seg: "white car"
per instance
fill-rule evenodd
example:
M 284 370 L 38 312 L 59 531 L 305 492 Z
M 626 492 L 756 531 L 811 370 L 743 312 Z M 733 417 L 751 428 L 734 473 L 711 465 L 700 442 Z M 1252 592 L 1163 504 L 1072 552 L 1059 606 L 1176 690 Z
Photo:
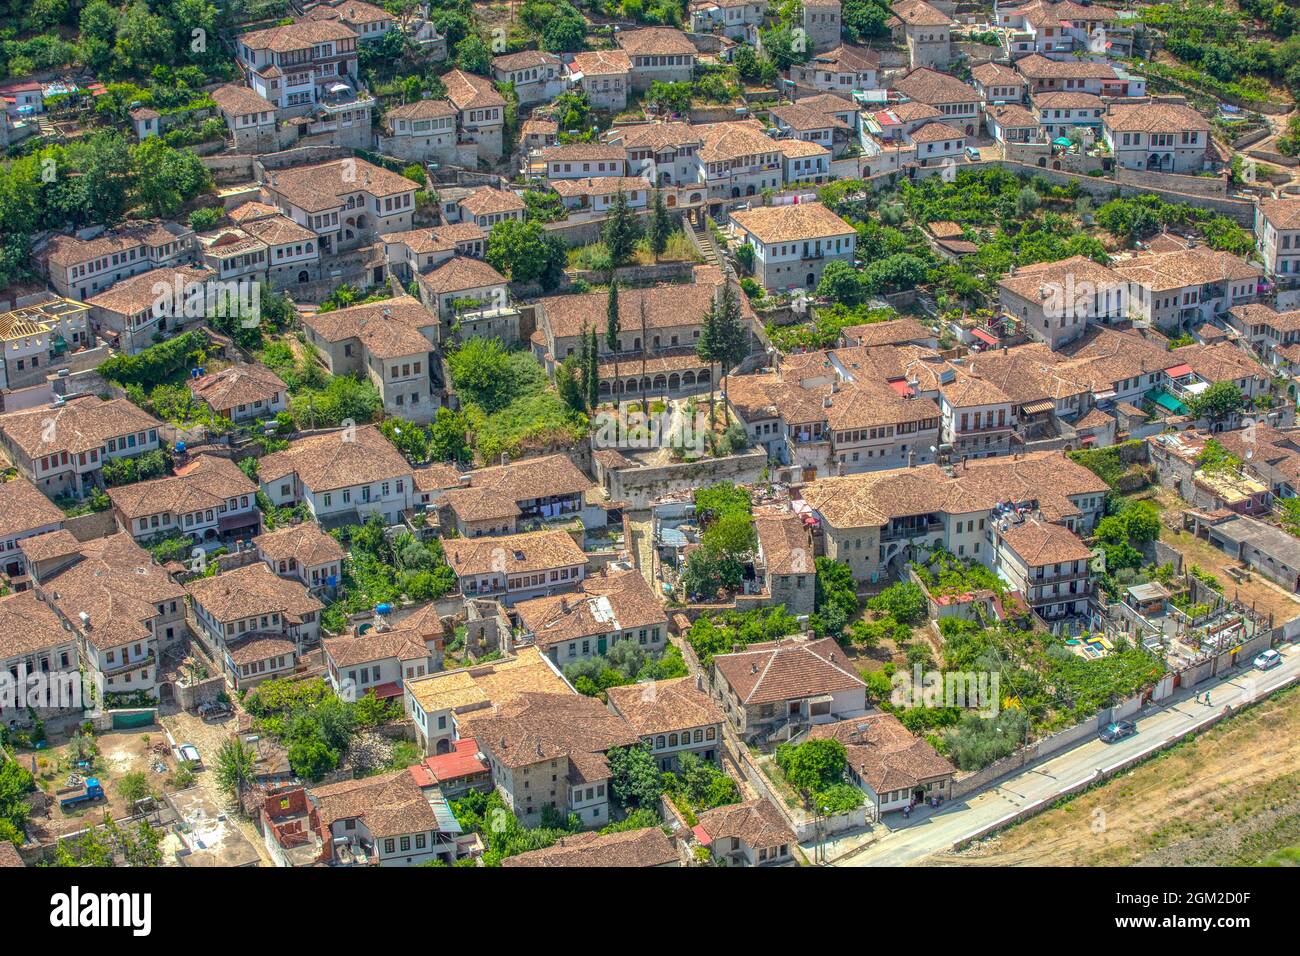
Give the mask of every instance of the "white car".
M 1268 649 L 1259 654 L 1253 661 L 1253 666 L 1259 670 L 1267 670 L 1280 665 L 1284 660 L 1278 651 L 1272 649 Z
M 187 761 L 196 766 L 201 766 L 200 754 L 196 746 L 190 743 L 183 743 L 177 747 L 178 756 L 182 760 Z

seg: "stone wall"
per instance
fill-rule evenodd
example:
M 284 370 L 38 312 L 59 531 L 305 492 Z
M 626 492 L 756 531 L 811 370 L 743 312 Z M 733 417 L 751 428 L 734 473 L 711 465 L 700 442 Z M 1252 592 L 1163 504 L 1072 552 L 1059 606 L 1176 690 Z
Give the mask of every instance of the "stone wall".
M 627 502 L 632 509 L 648 507 L 651 502 L 674 492 L 680 492 L 722 481 L 731 481 L 737 484 L 758 482 L 768 463 L 767 453 L 759 447 L 738 455 L 650 467 L 631 467 L 608 472 L 604 477 L 612 500 Z
M 182 708 L 188 711 L 196 711 L 200 705 L 216 701 L 226 690 L 226 682 L 224 677 L 219 675 L 194 684 L 186 685 L 178 683 L 174 685 L 177 702 Z

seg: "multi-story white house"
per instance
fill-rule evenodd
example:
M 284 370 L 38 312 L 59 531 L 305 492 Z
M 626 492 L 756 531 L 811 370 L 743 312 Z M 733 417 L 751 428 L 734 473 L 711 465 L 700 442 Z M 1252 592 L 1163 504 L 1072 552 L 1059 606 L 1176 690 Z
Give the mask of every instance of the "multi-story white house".
M 977 133 L 980 120 L 981 96 L 970 86 L 953 76 L 924 67 L 915 69 L 893 82 L 893 87 L 900 93 L 914 101 L 938 109 L 946 122 L 970 136 Z
M 410 466 L 375 426 L 345 428 L 294 440 L 285 450 L 263 457 L 258 465 L 261 488 L 276 505 L 305 504 L 316 521 L 328 526 L 363 522 L 375 514 L 391 525 L 400 520 L 401 513 L 412 508 L 413 478 Z
M 1032 111 L 1042 128 L 1046 139 L 1051 140 L 1061 137 L 1068 137 L 1074 129 L 1085 129 L 1090 131 L 1096 136 L 1100 136 L 1102 119 L 1105 112 L 1105 102 L 1099 97 L 1091 93 L 1077 92 L 1048 92 L 1036 93 L 1032 98 Z
M 718 761 L 723 731 L 723 717 L 717 706 L 701 686 L 702 678 L 683 677 L 608 689 L 608 706 L 615 713 L 623 717 L 640 736 L 661 770 L 670 771 L 680 766 L 681 755 L 689 753 L 709 762 Z
M 404 695 L 405 682 L 441 670 L 447 629 L 439 617 L 436 605 L 431 603 L 417 609 L 400 620 L 390 623 L 386 617 L 377 615 L 375 621 L 351 635 L 324 639 L 323 644 L 327 677 L 335 692 L 346 700 L 355 700 L 371 692 L 380 700 L 401 699 Z
M 62 716 L 78 717 L 82 714 L 81 679 L 77 639 L 72 632 L 64 628 L 58 614 L 32 590 L 0 596 L 0 687 L 4 692 L 0 699 L 0 718 L 8 728 L 29 724 L 32 718 L 45 721 Z
M 1061 525 L 1031 518 L 1027 521 L 1019 516 L 999 516 L 992 524 L 993 550 L 993 567 L 1019 592 L 1038 615 L 1047 621 L 1086 614 L 1093 590 L 1090 567 L 1093 553 L 1074 532 Z
M 340 579 L 345 553 L 335 537 L 325 533 L 313 522 L 304 522 L 297 525 L 288 525 L 260 535 L 253 539 L 258 555 L 272 571 L 284 577 L 295 578 L 314 594 L 335 587 Z
M 1131 315 L 1171 331 L 1197 327 L 1209 320 L 1222 317 L 1230 308 L 1257 301 L 1264 273 L 1261 268 L 1229 253 L 1198 246 L 1165 251 L 1150 251 L 1114 261 L 1111 269 L 1129 281 L 1129 310 Z
M 620 145 L 593 143 L 573 143 L 547 147 L 540 152 L 539 159 L 545 170 L 545 176 L 548 181 L 613 176 L 621 177 L 627 175 L 627 151 Z
M 30 539 L 29 563 L 36 592 L 54 609 L 79 642 L 82 664 L 102 695 L 143 693 L 148 698 L 156 697 L 160 651 L 168 650 L 188 634 L 185 618 L 185 592 L 126 532 L 79 543 L 66 531 Z
M 107 460 L 136 456 L 159 449 L 160 422 L 126 399 L 103 401 L 93 394 L 57 401 L 51 405 L 0 415 L 0 443 L 12 465 L 49 497 L 67 495 L 82 498 L 94 487 L 103 486 L 101 470 Z
M 26 539 L 64 528 L 64 514 L 26 478 L 17 477 L 0 484 L 0 580 L 6 580 L 16 591 L 27 587 L 27 562 L 19 543 Z
M 494 57 L 491 63 L 492 78 L 499 84 L 512 83 L 520 106 L 524 107 L 551 101 L 566 89 L 563 74 L 563 61 L 556 54 L 535 50 L 526 50 L 515 53 Z
M 682 31 L 668 27 L 648 27 L 618 32 L 615 36 L 616 43 L 629 57 L 631 65 L 630 83 L 634 90 L 645 91 L 655 82 L 686 82 L 692 80 L 698 51 Z
M 631 88 L 631 58 L 622 50 L 598 50 L 578 52 L 566 66 L 566 78 L 571 87 L 579 89 L 586 93 L 593 108 L 612 112 L 620 111 L 626 108 L 628 92 Z
M 756 122 L 740 121 L 699 126 L 702 144 L 698 154 L 698 181 L 705 184 L 710 198 L 736 198 L 755 195 L 766 189 L 778 189 L 783 183 L 783 156 L 778 142 L 764 134 Z
M 384 130 L 379 143 L 385 152 L 399 158 L 427 161 L 451 162 L 457 157 L 459 109 L 448 100 L 438 99 L 422 99 L 386 110 L 383 118 Z
M 971 76 L 974 87 L 983 97 L 986 104 L 1003 103 L 1021 103 L 1025 97 L 1026 87 L 1024 79 L 1013 69 L 1005 65 L 990 61 L 971 68 Z
M 767 289 L 783 289 L 793 287 L 814 289 L 828 261 L 854 262 L 856 232 L 847 222 L 820 203 L 802 203 L 787 206 L 759 207 L 732 213 L 732 220 L 742 240 L 754 250 L 754 278 Z
M 234 40 L 236 58 L 243 68 L 248 85 L 259 95 L 274 105 L 282 118 L 305 115 L 325 100 L 328 87 L 339 82 L 350 84 L 358 75 L 357 33 L 339 21 L 309 19 L 238 35 Z
M 273 151 L 280 148 L 276 105 L 249 87 L 238 83 L 229 83 L 218 88 L 209 94 L 225 120 L 237 148 L 246 150 Z
M 855 90 L 876 89 L 879 84 L 880 55 L 872 50 L 838 42 L 828 47 L 816 47 L 813 53 L 805 62 L 791 64 L 789 71 L 790 79 L 794 86 L 827 92 L 838 92 L 847 96 Z
M 45 385 L 46 376 L 68 364 L 67 354 L 91 347 L 95 340 L 89 318 L 91 310 L 86 304 L 41 291 L 31 295 L 17 297 L 12 310 L 0 314 L 0 389 L 6 390 Z
M 1067 53 L 1077 50 L 1091 50 L 1095 52 L 1107 52 L 1105 30 L 1120 19 L 1114 10 L 1100 4 L 1076 2 L 1072 0 L 1032 0 L 1028 2 L 1006 2 L 999 0 L 994 6 L 996 25 L 1008 30 L 1006 44 L 1012 56 L 1028 53 Z
M 947 123 L 935 121 L 924 124 L 904 135 L 904 142 L 916 148 L 917 161 L 922 167 L 956 162 L 962 157 L 966 141 L 966 135 L 959 129 Z
M 768 10 L 768 0 L 690 0 L 687 9 L 691 31 L 699 33 L 719 33 L 731 39 L 742 39 L 752 41 Z
M 1162 103 L 1112 105 L 1102 117 L 1102 127 L 1105 140 L 1119 166 L 1130 169 L 1192 174 L 1200 172 L 1206 168 L 1210 137 L 1209 124 L 1198 111 L 1186 105 Z
M 440 77 L 447 88 L 447 99 L 459 110 L 458 123 L 460 142 L 476 144 L 479 157 L 490 161 L 501 157 L 504 145 L 503 136 L 506 101 L 488 79 L 456 69 Z
M 147 542 L 155 538 L 189 537 L 197 546 L 254 537 L 260 529 L 260 514 L 256 500 L 257 487 L 230 458 L 214 455 L 200 455 L 178 468 L 175 475 L 123 485 L 108 490 L 119 528 L 130 533 L 137 541 Z
M 579 587 L 585 575 L 587 557 L 569 532 L 557 530 L 488 537 L 451 539 L 444 542 L 448 562 L 456 576 L 462 594 L 469 596 L 493 596 L 508 605 L 531 598 L 573 590 Z
M 946 68 L 952 58 L 950 27 L 953 19 L 924 0 L 902 0 L 892 5 L 891 10 L 899 22 L 895 32 L 901 33 L 907 48 L 910 68 L 923 67 Z
M 216 414 L 236 422 L 272 417 L 287 409 L 287 385 L 265 366 L 254 363 L 228 366 L 220 371 L 189 379 L 187 384 L 194 397 L 207 406 Z
M 1053 91 L 1060 92 L 1081 92 L 1116 98 L 1146 96 L 1146 80 L 1108 62 L 1070 57 L 1058 59 L 1034 53 L 1014 61 L 1015 68 L 1024 78 L 1031 94 Z
M 195 249 L 193 230 L 186 226 L 168 222 L 157 222 L 146 225 L 105 231 L 92 238 L 83 239 L 68 235 L 54 235 L 35 255 L 37 266 L 48 275 L 50 283 L 60 295 L 82 301 L 126 278 L 156 269 L 179 266 L 192 261 Z
M 1300 282 L 1300 198 L 1265 198 L 1258 201 L 1256 208 L 1254 229 L 1256 244 L 1268 275 L 1273 281 L 1290 286 Z
M 631 640 L 646 654 L 656 655 L 664 650 L 668 626 L 667 617 L 643 576 L 635 571 L 621 571 L 588 577 L 583 580 L 578 595 L 561 594 L 522 601 L 514 607 L 525 636 L 561 668 L 576 661 L 604 654 L 618 641 Z
M 268 171 L 260 189 L 264 202 L 276 206 L 286 217 L 317 235 L 322 252 L 331 253 L 371 242 L 379 234 L 411 229 L 418 185 L 412 180 L 361 159 L 346 158 L 330 162 Z

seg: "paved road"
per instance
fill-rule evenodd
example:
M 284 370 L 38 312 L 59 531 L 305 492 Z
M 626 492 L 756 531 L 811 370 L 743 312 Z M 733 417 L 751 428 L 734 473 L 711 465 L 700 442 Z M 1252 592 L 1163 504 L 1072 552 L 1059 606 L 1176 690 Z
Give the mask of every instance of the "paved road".
M 926 857 L 952 848 L 955 843 L 1006 817 L 1041 800 L 1055 798 L 1069 788 L 1092 778 L 1098 769 L 1107 770 L 1127 759 L 1185 735 L 1229 704 L 1235 707 L 1259 698 L 1300 677 L 1300 646 L 1282 645 L 1283 664 L 1265 672 L 1243 668 L 1221 680 L 1204 681 L 1195 689 L 1198 693 L 1210 692 L 1212 707 L 1192 700 L 1192 694 L 1180 691 L 1170 702 L 1142 713 L 1136 719 L 1139 733 L 1123 741 L 1108 745 L 1094 738 L 1005 779 L 991 788 L 935 810 L 923 809 L 913 813 L 912 820 L 903 820 L 900 813 L 888 814 L 876 840 L 864 849 L 834 863 L 845 866 L 902 866 L 922 862 Z

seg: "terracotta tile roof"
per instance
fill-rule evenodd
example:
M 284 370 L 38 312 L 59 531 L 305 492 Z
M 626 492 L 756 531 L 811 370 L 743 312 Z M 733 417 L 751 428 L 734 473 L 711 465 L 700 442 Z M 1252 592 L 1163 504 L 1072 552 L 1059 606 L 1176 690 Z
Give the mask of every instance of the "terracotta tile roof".
M 159 428 L 163 424 L 124 398 L 101 401 L 95 394 L 71 398 L 56 409 L 44 406 L 0 415 L 0 430 L 19 448 L 33 460 L 55 452 L 79 453 L 102 448 L 108 439 Z
M 814 574 L 811 540 L 801 518 L 788 510 L 783 512 L 755 513 L 754 520 L 759 547 L 768 572 L 776 574 Z
M 563 837 L 550 847 L 519 854 L 501 861 L 504 867 L 595 867 L 606 868 L 651 867 L 675 865 L 679 859 L 674 841 L 657 827 L 604 834 L 585 832 Z
M 1214 344 L 1195 344 L 1179 347 L 1169 352 L 1170 361 L 1176 364 L 1180 362 L 1190 365 L 1195 373 L 1209 382 L 1228 381 L 1252 377 L 1267 379 L 1270 373 L 1235 345 L 1227 342 Z
M 1165 252 L 1146 252 L 1113 261 L 1111 267 L 1116 273 L 1152 291 L 1159 292 L 1227 281 L 1263 278 L 1264 272 L 1261 268 L 1227 252 L 1214 250 L 1204 246 L 1176 249 Z
M 193 395 L 213 409 L 221 411 L 234 408 L 242 404 L 251 404 L 259 400 L 270 402 L 276 394 L 284 395 L 287 391 L 287 385 L 265 366 L 255 363 L 230 366 L 220 371 L 204 375 L 197 379 L 189 379 L 187 383 Z
M 1022 560 L 1031 568 L 1045 565 L 1078 560 L 1089 560 L 1093 554 L 1077 535 L 1062 525 L 1033 520 L 1029 520 L 1019 524 L 1011 524 L 1000 536 Z
M 1103 109 L 1105 105 L 1103 100 L 1098 96 L 1084 92 L 1070 91 L 1046 91 L 1032 94 L 1031 101 L 1034 109 Z
M 36 595 L 35 590 L 28 590 L 0 597 L 0 660 L 19 658 L 74 641 L 73 635 L 64 629 L 61 621 L 55 611 Z
M 609 706 L 627 721 L 637 733 L 643 737 L 720 724 L 724 718 L 718 707 L 705 691 L 698 690 L 693 677 L 677 678 L 609 688 L 607 692 Z
M 971 70 L 972 78 L 986 88 L 993 86 L 1024 85 L 1023 78 L 1008 66 L 993 62 L 989 62 L 975 66 Z
M 1098 289 L 1121 288 L 1126 284 L 1124 279 L 1112 269 L 1083 256 L 1074 256 L 1054 262 L 1039 263 L 1017 268 L 998 282 L 998 286 L 1032 302 L 1046 301 L 1050 294 L 1062 299 L 1068 289 L 1074 293 L 1075 304 L 1089 302 Z
M 1015 61 L 1015 68 L 1020 74 L 1028 79 L 1114 79 L 1117 75 L 1113 67 L 1108 64 L 1074 59 L 1058 60 L 1050 59 L 1037 53 L 1032 53 Z
M 848 125 L 830 113 L 823 112 L 800 103 L 774 107 L 769 110 L 770 115 L 781 121 L 781 123 L 797 131 L 808 131 L 829 128 L 833 129 L 848 130 Z
M 923 342 L 935 338 L 935 333 L 925 328 L 915 318 L 906 317 L 892 320 L 844 327 L 841 331 L 848 344 L 866 347 L 890 344 L 901 344 L 913 342 Z M 930 223 L 931 228 L 936 224 Z
M 164 295 L 173 295 L 178 282 L 186 295 L 190 286 L 195 283 L 202 283 L 216 276 L 210 269 L 194 267 L 163 267 L 129 277 L 117 282 L 104 291 L 85 300 L 90 306 L 121 315 L 133 315 L 152 309 L 159 300 L 161 291 Z
M 432 344 L 422 331 L 436 325 L 439 320 L 417 299 L 407 294 L 390 299 L 304 316 L 302 323 L 327 342 L 337 342 L 357 338 L 370 353 L 382 358 L 393 358 L 422 355 L 432 350 Z
M 456 106 L 446 99 L 422 99 L 390 109 L 385 112 L 385 120 L 393 119 L 422 120 L 453 116 L 459 112 Z
M 423 661 L 431 656 L 430 646 L 439 647 L 447 636 L 447 630 L 438 615 L 436 607 L 430 604 L 396 623 L 385 631 L 373 627 L 363 635 L 328 638 L 322 642 L 328 659 L 338 667 L 349 667 L 391 659 L 399 661 Z
M 538 119 L 528 119 L 523 122 L 520 131 L 521 137 L 554 135 L 558 133 L 558 123 L 552 120 Z
M 509 574 L 536 572 L 585 564 L 586 557 L 571 535 L 564 531 L 540 531 L 528 533 L 491 537 L 450 539 L 443 542 L 448 562 L 458 577 L 490 573 L 496 571 Z
M 508 280 L 484 261 L 466 256 L 456 256 L 424 274 L 424 280 L 432 291 L 442 294 L 472 290 L 495 286 L 504 286 Z
M 562 179 L 554 180 L 549 183 L 550 188 L 562 198 L 614 195 L 619 192 L 630 193 L 637 191 L 649 192 L 653 187 L 646 179 L 639 177 L 608 176 L 573 179 Z
M 768 207 L 761 206 L 731 213 L 733 221 L 764 244 L 783 242 L 796 242 L 850 235 L 854 233 L 853 227 L 820 202 Z
M 966 134 L 960 130 L 945 123 L 935 121 L 924 124 L 910 133 L 909 137 L 912 141 L 920 143 L 929 143 L 964 139 Z
M 662 27 L 650 27 L 617 32 L 615 36 L 616 44 L 631 56 L 644 55 L 685 55 L 693 57 L 698 53 L 695 46 L 683 32 L 677 29 Z
M 1300 229 L 1300 198 L 1267 198 L 1259 200 L 1258 206 L 1268 221 L 1277 229 Z
M 673 121 L 661 121 L 636 124 L 616 128 L 610 131 L 611 140 L 629 149 L 640 148 L 660 150 L 702 143 L 698 129 L 689 122 Z
M 275 114 L 276 106 L 248 86 L 236 83 L 224 84 L 210 94 L 213 101 L 222 112 L 232 116 L 240 116 L 267 113 Z
M 893 85 L 896 90 L 914 100 L 930 105 L 979 102 L 980 96 L 975 90 L 954 76 L 924 67 L 915 69 L 903 77 L 895 81 Z
M 110 536 L 83 542 L 80 549 L 83 558 L 55 574 L 42 579 L 42 589 L 68 620 L 77 621 L 83 611 L 89 616 L 90 624 L 84 631 L 87 640 L 100 650 L 129 643 L 153 639 L 154 635 L 147 623 L 158 615 L 157 606 L 172 601 L 182 601 L 186 592 L 124 531 Z
M 560 594 L 531 599 L 517 604 L 515 610 L 523 626 L 534 635 L 537 645 L 543 649 L 572 640 L 658 626 L 666 627 L 667 619 L 662 607 L 640 571 L 629 570 L 585 577 L 578 594 Z
M 17 850 L 12 843 L 5 841 L 0 844 L 0 867 L 23 867 L 25 864 Z
M 476 216 L 503 213 L 522 212 L 526 207 L 524 200 L 513 191 L 482 187 L 475 190 L 459 203 L 463 211 L 472 216 Z
M 59 508 L 25 477 L 19 476 L 7 481 L 0 482 L 0 540 L 7 540 L 46 525 L 62 525 L 65 516 Z
M 221 573 L 213 577 L 197 578 L 184 585 L 195 605 L 201 605 L 219 624 L 251 617 L 279 613 L 287 615 L 291 622 L 302 622 L 302 615 L 320 611 L 324 607 L 298 580 L 281 577 L 259 562 Z
M 458 69 L 454 69 L 441 77 L 446 88 L 448 99 L 460 110 L 476 109 L 505 106 L 505 100 L 490 80 Z
M 491 61 L 491 65 L 494 70 L 508 72 L 547 66 L 548 65 L 559 66 L 562 62 L 561 58 L 551 53 L 535 50 L 523 50 L 518 52 L 495 57 Z
M 440 830 L 440 825 L 427 797 L 407 769 L 389 773 L 326 785 L 309 790 L 309 798 L 318 811 L 320 823 L 328 838 L 328 829 L 336 821 L 359 818 L 374 837 L 382 839 L 416 833 Z
M 458 487 L 460 482 L 461 471 L 451 464 L 445 463 L 431 463 L 414 469 L 415 488 L 422 492 L 440 491 Z
M 612 713 L 597 700 L 578 695 L 525 692 L 504 703 L 498 704 L 493 712 L 470 714 L 462 723 L 462 735 L 471 736 L 503 766 L 517 768 L 547 760 L 567 758 L 586 782 L 607 777 L 610 773 L 602 755 L 611 747 L 635 745 L 640 738 L 622 717 Z
M 952 22 L 951 18 L 923 0 L 904 0 L 894 4 L 890 8 L 895 15 L 907 25 L 929 27 L 947 26 Z
M 1181 104 L 1155 103 L 1138 104 L 1112 104 L 1102 118 L 1104 125 L 1113 130 L 1123 132 L 1177 133 L 1184 131 L 1209 131 L 1209 124 L 1197 110 Z
M 320 43 L 357 38 L 355 31 L 340 23 L 332 21 L 302 20 L 291 24 L 254 31 L 236 36 L 235 41 L 253 50 L 270 50 L 276 52 L 286 52 L 308 48 Z
M 205 510 L 217 510 L 231 499 L 248 496 L 250 506 L 258 488 L 232 460 L 218 455 L 200 455 L 174 475 L 110 488 L 108 494 L 115 507 L 129 522 L 141 517 L 169 512 L 178 515 Z
M 699 325 L 713 303 L 714 288 L 704 283 L 660 286 L 647 289 L 620 289 L 619 302 L 621 315 L 629 317 L 628 324 L 640 327 L 640 309 L 644 302 L 647 329 L 656 329 Z M 607 294 L 597 292 L 554 296 L 539 299 L 545 325 L 556 339 L 580 335 L 584 321 L 588 329 L 604 329 Z
M 80 553 L 82 543 L 67 529 L 60 529 L 22 539 L 17 542 L 17 547 L 30 564 L 41 562 L 52 559 L 72 556 Z
M 443 473 L 442 478 L 451 478 L 453 483 L 444 487 L 480 492 L 510 505 L 544 498 L 567 495 L 582 494 L 594 487 L 594 483 L 576 466 L 566 453 L 519 460 L 462 473 L 457 472 Z
M 307 488 L 316 493 L 398 478 L 412 479 L 411 466 L 373 425 L 358 427 L 352 441 L 343 440 L 347 430 L 342 430 L 301 438 L 290 443 L 288 448 L 262 458 L 259 464 L 259 476 L 264 485 L 294 472 Z
M 851 664 L 833 639 L 808 640 L 796 638 L 782 641 L 750 645 L 737 653 L 715 655 L 713 661 L 716 672 L 722 676 L 744 705 L 764 704 L 843 691 L 851 691 L 866 686 L 853 672 Z
M 825 52 L 814 52 L 811 62 L 819 67 L 824 65 L 832 68 L 837 72 L 871 72 L 879 67 L 880 57 L 877 51 L 842 43 Z
M 998 104 L 987 107 L 986 113 L 1002 128 L 1024 128 L 1029 127 L 1036 128 L 1040 125 L 1038 119 L 1027 109 L 1017 104 Z
M 262 558 L 276 561 L 294 559 L 301 567 L 310 568 L 342 561 L 347 554 L 335 538 L 321 530 L 314 522 L 307 521 L 299 524 L 288 526 L 264 533 L 252 539 Z
M 941 110 L 927 104 L 913 100 L 891 107 L 891 111 L 898 120 L 905 124 L 938 118 L 944 115 Z
M 414 255 L 421 255 L 442 252 L 456 252 L 459 244 L 485 240 L 486 232 L 474 222 L 464 222 L 456 224 L 443 225 L 431 228 L 424 228 L 384 234 L 380 237 L 385 243 L 405 245 Z
M 626 150 L 620 146 L 598 143 L 572 143 L 550 146 L 541 150 L 540 158 L 543 163 L 570 162 L 608 161 L 622 162 L 626 160 Z
M 264 188 L 281 195 L 290 203 L 308 212 L 319 212 L 342 207 L 347 194 L 364 192 L 379 199 L 408 192 L 414 193 L 419 187 L 415 182 L 401 175 L 358 158 L 268 171 Z
M 829 149 L 817 143 L 806 140 L 791 138 L 777 140 L 781 154 L 787 158 L 800 158 L 831 153 Z
M 380 7 L 362 0 L 326 0 L 307 10 L 306 16 L 313 20 L 344 20 L 349 23 L 388 22 L 392 24 L 396 23 L 395 17 Z
M 1046 511 L 1070 508 L 1067 497 L 1088 494 L 1104 494 L 1109 487 L 1092 472 L 1069 460 L 1060 452 L 1034 452 L 1018 458 L 1006 457 L 965 461 L 950 477 L 937 464 L 821 479 L 803 487 L 802 497 L 834 527 L 841 529 L 883 525 L 893 518 L 929 513 L 964 514 L 990 510 L 1000 503 L 1024 504 L 1035 501 Z
M 1082 4 L 1066 0 L 1037 0 L 1013 11 L 1021 14 L 1027 22 L 1036 27 L 1059 27 L 1063 21 L 1098 22 L 1111 22 L 1120 18 L 1115 11 L 1098 4 Z
M 285 216 L 275 215 L 246 222 L 243 227 L 245 231 L 255 236 L 262 241 L 272 247 L 297 242 L 314 242 L 317 238 L 316 234 Z
M 885 713 L 876 713 L 859 718 L 814 726 L 810 733 L 810 739 L 834 739 L 844 744 L 848 763 L 877 795 L 897 790 L 911 789 L 936 778 L 951 777 L 957 769 L 924 740 L 913 736 L 894 715 Z
M 462 737 L 454 743 L 454 749 L 447 753 L 430 756 L 425 758 L 423 765 L 432 776 L 434 781 L 440 783 L 453 781 L 489 772 L 488 764 L 480 758 L 477 741 L 473 738 Z
M 570 72 L 577 72 L 587 76 L 624 75 L 630 73 L 631 63 L 628 54 L 620 50 L 581 51 L 574 55 L 570 64 Z
M 296 652 L 296 645 L 294 641 L 286 637 L 270 634 L 255 634 L 231 642 L 226 645 L 226 655 L 237 665 L 247 665 L 277 657 L 284 656 L 292 660 Z
M 763 798 L 747 802 L 724 806 L 708 810 L 698 815 L 698 824 L 709 837 L 711 842 L 728 838 L 738 839 L 751 848 L 768 848 L 797 843 L 796 836 L 780 813 Z
M 739 121 L 703 125 L 699 127 L 702 145 L 698 154 L 701 161 L 708 163 L 726 162 L 749 156 L 761 156 L 779 152 L 779 148 L 773 139 L 765 135 L 757 121 Z
M 429 677 L 407 682 L 406 689 L 427 713 L 448 710 L 461 714 L 481 710 L 509 702 L 521 693 L 534 692 L 549 694 L 576 694 L 549 660 L 534 645 L 518 648 L 516 656 L 456 670 L 439 672 Z

